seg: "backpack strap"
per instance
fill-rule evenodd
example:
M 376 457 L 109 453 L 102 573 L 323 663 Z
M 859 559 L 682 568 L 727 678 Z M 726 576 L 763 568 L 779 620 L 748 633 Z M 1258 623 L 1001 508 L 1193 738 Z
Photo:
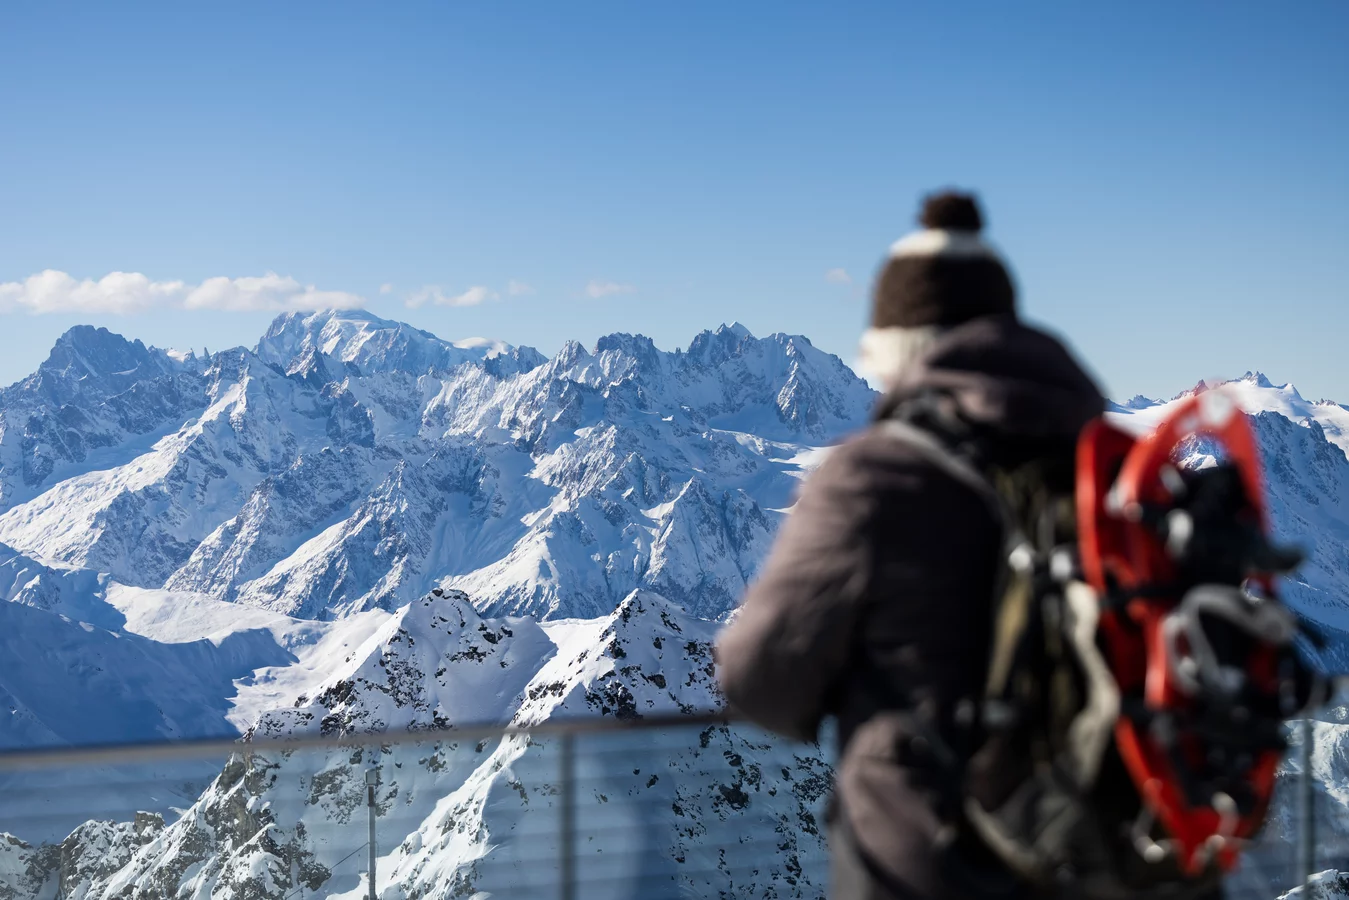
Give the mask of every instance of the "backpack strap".
M 945 882 L 957 890 L 991 898 L 1023 897 L 1024 887 L 1007 866 L 994 862 L 966 824 L 964 786 L 971 733 L 980 726 L 981 696 L 962 698 L 961 706 L 969 706 L 969 715 L 956 712 L 957 747 L 947 742 L 937 721 L 923 710 L 910 707 L 900 713 L 909 759 L 922 759 L 931 769 L 938 816 L 943 823 L 931 845 L 934 861 Z M 948 421 L 932 397 L 921 397 L 917 406 L 901 407 L 894 415 L 877 424 L 885 435 L 915 450 L 926 462 L 975 493 L 985 504 L 1001 532 L 998 574 L 992 596 L 996 599 L 1005 589 L 1008 541 L 1019 540 L 1020 529 L 1006 499 L 972 459 L 979 457 L 968 426 L 956 420 L 951 427 L 929 428 L 914 424 L 904 414 L 911 413 L 926 425 L 946 426 Z M 873 683 L 870 688 L 881 700 L 895 692 Z
M 931 431 L 914 425 L 904 419 L 892 418 L 880 423 L 881 429 L 889 436 L 917 450 L 922 456 L 949 476 L 970 488 L 989 505 L 998 521 L 1006 523 L 1008 512 L 1001 497 L 986 477 L 970 462 L 953 447 L 937 438 Z
M 1007 590 L 1013 581 L 1013 570 L 1034 565 L 1036 553 L 1004 495 L 958 448 L 946 444 L 930 431 L 897 417 L 881 423 L 885 433 L 913 448 L 942 472 L 974 491 L 985 503 L 1000 526 L 1002 535 L 998 573 L 991 596 L 995 603 L 987 694 L 994 697 L 1000 695 L 1021 646 L 1020 636 L 1025 633 L 1028 617 L 1036 614 L 1028 578 L 1019 579 L 1025 589 L 1014 591 Z M 981 710 L 985 714 L 997 711 Z
M 1003 492 L 991 477 L 985 458 L 985 443 L 976 427 L 961 415 L 951 395 L 937 390 L 930 390 L 910 398 L 899 404 L 879 425 L 886 434 L 918 451 L 922 456 L 945 474 L 974 491 L 986 503 L 995 520 L 1002 526 L 1004 543 L 1008 549 L 1024 542 L 1022 525 Z

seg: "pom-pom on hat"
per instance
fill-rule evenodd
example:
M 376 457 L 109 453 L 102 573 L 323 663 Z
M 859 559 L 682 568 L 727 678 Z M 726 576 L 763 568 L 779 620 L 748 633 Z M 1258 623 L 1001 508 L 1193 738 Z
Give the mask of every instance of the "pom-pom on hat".
M 1007 268 L 995 250 L 980 237 L 983 219 L 975 196 L 957 191 L 943 191 L 926 197 L 918 219 L 923 228 L 895 242 L 880 273 L 873 292 L 872 329 L 897 328 L 950 327 L 980 316 L 1015 313 L 1015 292 Z

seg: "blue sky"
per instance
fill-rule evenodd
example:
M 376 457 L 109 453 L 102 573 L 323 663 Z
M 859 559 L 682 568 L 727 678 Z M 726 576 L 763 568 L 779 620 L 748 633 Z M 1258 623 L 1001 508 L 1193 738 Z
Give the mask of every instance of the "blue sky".
M 723 321 L 740 320 L 756 332 L 795 331 L 850 361 L 866 316 L 866 289 L 887 245 L 909 229 L 921 193 L 951 183 L 980 191 L 994 239 L 1013 260 L 1026 316 L 1064 332 L 1116 396 L 1171 394 L 1201 379 L 1258 368 L 1313 395 L 1349 401 L 1349 53 L 1349 5 L 1334 0 L 1281 6 L 1264 3 L 631 3 L 365 4 L 5 3 L 0 12 L 0 382 L 22 377 L 71 323 L 93 322 L 165 347 L 251 345 L 280 305 L 314 303 L 306 285 L 451 338 L 486 335 L 553 351 L 566 339 L 638 330 L 668 349 Z M 143 274 L 144 282 L 78 287 L 115 271 Z M 72 281 L 27 282 L 44 269 L 68 273 Z

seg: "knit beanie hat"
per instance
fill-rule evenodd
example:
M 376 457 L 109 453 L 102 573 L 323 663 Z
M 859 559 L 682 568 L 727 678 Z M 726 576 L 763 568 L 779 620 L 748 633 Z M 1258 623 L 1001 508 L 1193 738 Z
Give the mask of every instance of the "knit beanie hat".
M 875 284 L 871 328 L 945 328 L 985 315 L 1015 313 L 1014 289 L 1009 273 L 996 251 L 981 239 L 982 217 L 974 195 L 947 190 L 927 197 L 918 220 L 924 228 L 895 242 Z

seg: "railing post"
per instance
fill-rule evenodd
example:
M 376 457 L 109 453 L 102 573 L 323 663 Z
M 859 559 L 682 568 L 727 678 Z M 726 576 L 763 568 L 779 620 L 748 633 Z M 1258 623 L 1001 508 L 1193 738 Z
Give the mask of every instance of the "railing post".
M 1302 724 L 1301 784 L 1301 809 L 1302 831 L 1300 847 L 1301 851 L 1300 865 L 1305 893 L 1309 893 L 1310 880 L 1315 873 L 1316 852 L 1315 837 L 1315 785 L 1312 767 L 1314 756 L 1314 724 L 1309 712 Z
M 560 785 L 559 794 L 560 816 L 559 832 L 560 878 L 559 888 L 561 900 L 576 900 L 575 815 L 574 785 L 575 777 L 575 735 L 570 731 L 563 731 L 560 736 Z
M 367 788 L 368 826 L 368 900 L 377 900 L 376 893 L 376 859 L 377 855 L 375 790 L 379 780 L 379 771 L 377 767 L 372 767 L 366 770 L 365 777 Z

